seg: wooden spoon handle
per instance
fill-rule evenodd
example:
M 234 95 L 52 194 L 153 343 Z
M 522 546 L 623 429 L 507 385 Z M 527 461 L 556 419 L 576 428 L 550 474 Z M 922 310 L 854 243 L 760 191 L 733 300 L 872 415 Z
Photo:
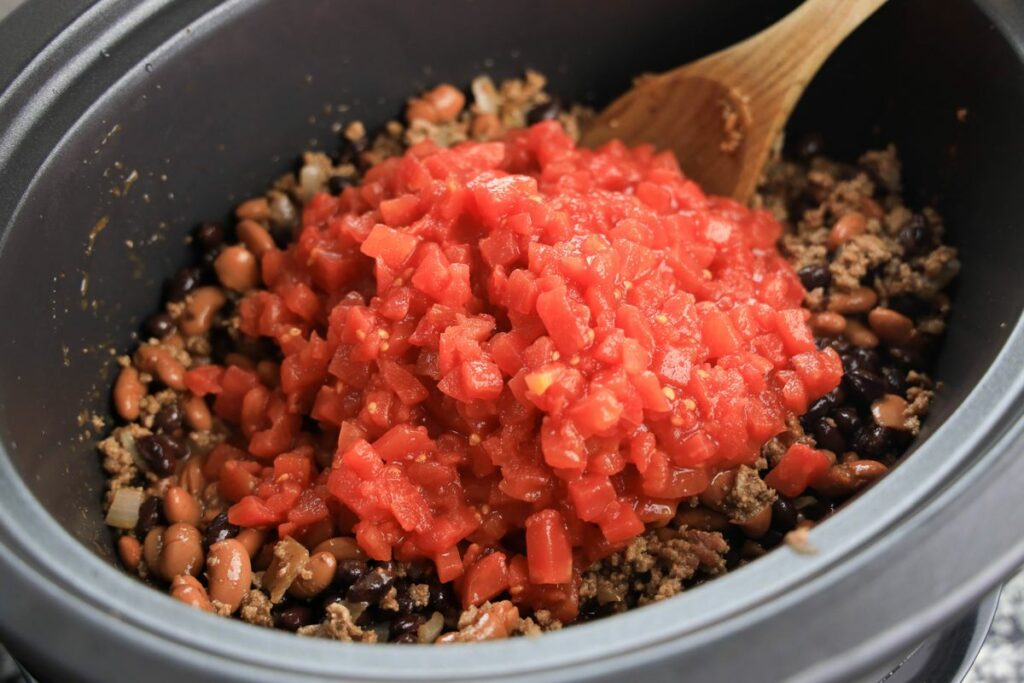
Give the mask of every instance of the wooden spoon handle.
M 740 44 L 737 49 L 746 48 L 747 53 L 762 59 L 773 54 L 779 59 L 778 67 L 781 74 L 797 72 L 812 77 L 828 57 L 847 36 L 884 4 L 888 0 L 806 0 L 799 7 L 774 25 Z

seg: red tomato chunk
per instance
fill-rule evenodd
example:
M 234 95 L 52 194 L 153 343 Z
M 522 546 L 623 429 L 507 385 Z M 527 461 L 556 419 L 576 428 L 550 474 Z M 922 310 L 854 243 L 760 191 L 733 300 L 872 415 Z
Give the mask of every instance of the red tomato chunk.
M 229 521 L 295 535 L 329 517 L 376 560 L 433 560 L 442 581 L 454 581 L 465 606 L 506 594 L 526 608 L 551 610 L 565 621 L 575 618 L 579 575 L 591 562 L 623 548 L 650 523 L 670 517 L 681 500 L 700 494 L 718 471 L 756 462 L 763 443 L 784 430 L 787 419 L 836 386 L 843 370 L 833 349 L 816 350 L 801 304 L 804 293 L 797 277 L 772 244 L 780 229 L 770 216 L 727 199 L 707 196 L 681 174 L 672 156 L 613 142 L 598 151 L 577 149 L 556 122 L 511 132 L 502 143 L 466 143 L 446 150 L 424 142 L 368 171 L 362 186 L 316 196 L 303 211 L 301 232 L 294 245 L 261 256 L 266 289 L 249 292 L 239 305 L 241 332 L 276 342 L 284 357 L 275 386 L 245 368 L 212 366 L 190 371 L 185 382 L 198 395 L 212 394 L 215 414 L 237 427 L 245 441 L 218 448 L 208 463 L 230 508 Z M 830 464 L 822 453 L 794 445 L 767 481 L 787 495 L 797 495 Z

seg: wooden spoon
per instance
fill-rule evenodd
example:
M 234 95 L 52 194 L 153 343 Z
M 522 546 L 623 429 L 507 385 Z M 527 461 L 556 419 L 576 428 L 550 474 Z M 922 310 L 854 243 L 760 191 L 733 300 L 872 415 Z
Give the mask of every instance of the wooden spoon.
M 829 55 L 852 32 L 887 0 L 808 0 L 774 25 L 736 45 L 663 74 L 641 77 L 632 88 L 603 111 L 583 136 L 583 144 L 593 147 L 617 138 L 629 144 L 652 143 L 659 149 L 673 150 L 685 174 L 699 182 L 705 191 L 746 201 L 754 191 L 770 153 L 800 95 Z

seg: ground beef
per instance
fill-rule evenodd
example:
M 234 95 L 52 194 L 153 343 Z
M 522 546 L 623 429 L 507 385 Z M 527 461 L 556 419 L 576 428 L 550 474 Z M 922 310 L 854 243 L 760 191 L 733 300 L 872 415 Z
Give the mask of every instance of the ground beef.
M 725 498 L 725 508 L 721 511 L 728 516 L 731 521 L 740 522 L 746 521 L 764 509 L 765 505 L 770 505 L 776 500 L 776 493 L 766 485 L 755 469 L 747 466 L 741 466 L 737 471 L 733 486 Z
M 318 624 L 303 627 L 298 630 L 299 635 L 320 637 L 347 642 L 357 642 L 374 643 L 378 641 L 377 633 L 372 630 L 365 630 L 356 624 L 348 608 L 344 605 L 336 603 L 328 606 L 325 611 L 327 616 L 325 620 Z
M 274 626 L 274 622 L 271 611 L 272 605 L 268 596 L 260 590 L 254 589 L 247 592 L 243 598 L 239 612 L 241 619 L 246 622 L 255 625 L 271 628 Z
M 696 577 L 707 578 L 723 572 L 726 565 L 724 556 L 730 549 L 722 534 L 685 528 L 677 530 L 666 528 L 652 531 L 633 540 L 626 550 L 616 553 L 593 566 L 584 574 L 580 592 L 581 601 L 594 601 L 602 611 L 618 611 L 670 597 L 682 591 L 686 583 Z
M 119 489 L 130 485 L 136 480 L 140 473 L 137 463 L 140 458 L 134 444 L 137 439 L 152 434 L 150 430 L 137 423 L 131 423 L 122 427 L 116 428 L 112 434 L 98 444 L 98 448 L 103 457 L 103 467 L 108 475 L 108 483 L 107 503 L 111 502 L 113 493 Z
M 435 642 L 442 643 L 470 642 L 505 638 L 515 634 L 519 629 L 524 627 L 532 629 L 529 622 L 525 623 L 520 619 L 519 610 L 511 601 L 506 600 L 494 603 L 486 602 L 479 607 L 470 607 L 460 615 L 457 626 L 457 631 L 446 634 Z

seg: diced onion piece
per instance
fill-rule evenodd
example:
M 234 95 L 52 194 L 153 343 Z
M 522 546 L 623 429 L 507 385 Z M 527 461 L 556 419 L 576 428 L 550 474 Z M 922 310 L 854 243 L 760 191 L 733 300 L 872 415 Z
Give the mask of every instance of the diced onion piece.
M 110 526 L 123 529 L 131 529 L 136 526 L 139 515 L 139 509 L 146 496 L 142 490 L 134 488 L 122 488 L 115 491 L 111 505 L 106 516 L 105 523 Z
M 498 92 L 492 80 L 486 76 L 479 76 L 472 81 L 471 88 L 473 94 L 475 107 L 478 113 L 489 113 L 496 114 L 498 111 Z
M 321 190 L 326 179 L 321 168 L 313 164 L 307 164 L 301 168 L 299 176 L 301 189 L 304 196 L 308 199 Z
M 439 612 L 434 612 L 428 620 L 418 627 L 417 632 L 418 643 L 432 643 L 437 639 L 444 627 L 444 616 Z

